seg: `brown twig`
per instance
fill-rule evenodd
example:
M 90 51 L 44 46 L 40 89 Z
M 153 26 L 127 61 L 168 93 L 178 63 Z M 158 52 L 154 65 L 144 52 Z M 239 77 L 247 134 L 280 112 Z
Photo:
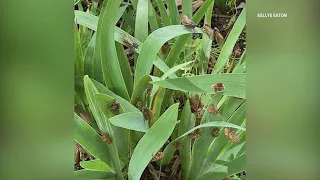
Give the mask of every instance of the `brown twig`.
M 158 176 L 156 171 L 151 163 L 148 164 L 148 169 L 154 180 L 159 180 Z

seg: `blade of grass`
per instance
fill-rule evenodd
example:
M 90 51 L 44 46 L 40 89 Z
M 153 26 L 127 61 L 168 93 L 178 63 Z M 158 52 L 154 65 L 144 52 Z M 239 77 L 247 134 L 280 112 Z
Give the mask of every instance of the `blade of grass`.
M 122 75 L 124 79 L 124 81 L 126 85 L 127 91 L 128 89 L 129 96 L 131 96 L 133 89 L 133 79 L 129 62 L 128 58 L 124 50 L 123 45 L 117 42 L 116 43 L 116 50 L 118 55 L 119 63 L 121 70 Z
M 161 15 L 163 25 L 166 26 L 172 25 L 168 14 L 164 5 L 163 0 L 157 0 L 157 5 L 159 6 L 157 6 Z
M 155 11 L 155 10 L 150 1 L 148 1 L 148 7 L 149 5 L 148 12 L 148 16 L 151 32 L 152 32 L 159 28 L 158 22 L 158 20 L 159 22 L 158 17 Z
M 178 115 L 178 104 L 173 104 L 160 118 L 146 133 L 141 139 L 137 145 L 133 153 L 132 157 L 130 161 L 128 173 L 129 180 L 139 180 L 144 170 L 152 158 L 157 152 L 164 144 L 170 136 L 175 127 Z
M 155 81 L 151 83 L 161 87 L 188 92 L 202 93 L 217 94 L 211 86 L 219 82 L 224 84 L 224 90 L 223 95 L 244 98 L 246 97 L 246 91 L 245 87 L 246 83 L 245 74 L 241 73 L 237 74 L 227 74 L 205 75 L 201 75 L 188 77 L 184 77 L 169 79 L 159 81 Z
M 93 60 L 94 56 L 94 51 L 95 45 L 96 35 L 95 33 L 90 41 L 85 53 L 84 62 L 84 72 L 85 74 L 90 76 L 91 77 L 95 77 L 94 74 L 94 58 Z
M 179 13 L 177 8 L 176 1 L 174 0 L 166 0 L 166 1 L 169 11 L 172 24 L 173 25 L 178 25 L 180 24 Z
M 96 93 L 95 96 L 96 101 L 98 106 L 105 116 L 107 122 L 106 123 L 111 125 L 109 119 L 114 117 L 115 116 L 124 112 L 123 108 L 120 103 L 119 107 L 118 112 L 112 109 L 113 103 L 117 101 L 116 100 L 110 96 L 109 96 L 105 94 Z M 129 131 L 126 129 L 121 128 L 112 126 L 109 126 L 113 128 L 112 129 L 114 138 L 113 143 L 115 143 L 117 147 L 118 153 L 120 157 L 128 159 L 129 147 Z
M 120 0 L 112 0 L 107 3 L 103 12 L 100 16 L 99 21 L 101 24 L 101 29 L 98 28 L 97 32 L 100 36 L 101 45 L 100 43 L 101 63 L 103 72 L 104 80 L 109 89 L 119 95 L 128 100 L 130 99 L 123 77 L 121 71 L 115 45 L 114 39 L 115 25 L 119 7 L 121 2 Z M 99 39 L 95 40 L 99 42 Z
M 189 34 L 194 33 L 193 31 L 187 28 L 182 25 L 171 25 L 173 26 L 169 26 L 161 28 L 157 30 L 150 34 L 143 45 L 142 44 L 141 52 L 137 61 L 137 63 L 134 78 L 134 88 L 142 77 L 149 74 L 152 67 L 152 61 L 156 58 L 157 54 L 164 43 L 173 38 L 184 34 Z M 196 28 L 195 31 L 197 33 L 202 33 L 202 31 L 200 28 Z
M 94 171 L 98 171 L 113 172 L 113 171 L 107 164 L 100 160 L 96 159 L 97 160 L 86 161 L 82 161 L 80 162 L 80 166 L 88 170 Z
M 244 8 L 236 21 L 233 27 L 224 44 L 222 48 L 219 56 L 215 65 L 213 69 L 212 74 L 216 74 L 220 72 L 223 68 L 229 59 L 229 55 L 230 56 L 237 41 L 242 31 L 245 26 L 246 22 L 246 8 Z
M 143 43 L 147 37 L 148 35 L 148 4 L 149 0 L 139 0 L 137 6 L 136 16 L 135 21 L 135 35 L 136 39 Z
M 115 126 L 123 128 L 137 131 L 142 132 L 146 132 L 148 131 L 148 127 L 146 126 L 144 118 L 142 113 L 132 112 L 128 112 L 130 113 L 126 113 L 115 116 L 109 119 L 110 122 Z
M 184 67 L 194 62 L 195 61 L 191 61 L 189 62 L 183 63 L 176 66 L 172 68 L 164 74 L 162 75 L 160 79 L 163 80 L 164 80 L 172 74 Z
M 182 142 L 182 146 L 180 150 L 179 150 L 181 165 L 181 171 L 182 171 L 181 175 L 184 180 L 188 178 L 191 166 L 191 138 L 189 137 L 185 137 L 185 138 Z M 195 124 L 195 118 L 194 114 L 191 113 L 191 108 L 189 102 L 189 100 L 187 100 L 184 107 L 182 112 L 181 119 L 179 126 L 179 129 L 178 136 L 180 136 L 184 133 L 193 128 Z
M 78 180 L 79 178 L 79 180 L 88 179 L 88 180 L 91 179 L 112 179 L 116 177 L 116 174 L 114 173 L 109 172 L 97 171 L 85 170 L 85 169 L 83 170 L 79 170 L 74 172 L 74 178 Z
M 108 134 L 112 141 L 112 143 L 111 144 L 107 146 L 109 150 L 109 155 L 111 159 L 113 166 L 114 167 L 118 177 L 118 179 L 123 180 L 120 161 L 117 148 L 116 141 L 112 128 L 108 120 L 103 113 L 100 108 L 99 108 L 95 97 L 94 97 L 97 92 L 98 94 L 98 91 L 88 76 L 84 76 L 84 84 L 86 96 L 88 100 L 90 109 L 96 121 L 101 132 L 105 134 Z
M 108 148 L 96 131 L 88 124 L 81 118 L 78 115 L 74 114 L 74 139 L 87 151 L 96 158 L 101 160 L 112 167 L 112 162 L 107 152 L 109 151 Z
M 204 59 L 202 60 L 203 66 L 204 64 L 203 69 L 205 73 L 207 71 L 207 67 L 208 61 L 210 57 L 212 42 L 212 38 L 211 40 L 207 34 L 204 34 L 202 40 L 202 51 L 204 54 Z M 214 4 L 211 4 L 207 10 L 205 14 L 204 24 L 209 24 L 207 25 L 211 26 L 212 14 Z

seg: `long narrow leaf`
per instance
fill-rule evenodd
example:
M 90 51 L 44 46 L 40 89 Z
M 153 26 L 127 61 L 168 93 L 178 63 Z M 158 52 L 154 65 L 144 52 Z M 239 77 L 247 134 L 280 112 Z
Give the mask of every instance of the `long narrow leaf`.
M 115 126 L 127 129 L 143 132 L 147 132 L 148 131 L 148 127 L 146 126 L 144 118 L 142 113 L 132 112 L 128 112 L 130 113 L 126 113 L 115 116 L 109 119 L 111 123 Z
M 101 51 L 100 49 L 101 57 L 101 63 L 103 71 L 104 80 L 109 89 L 119 95 L 125 99 L 130 100 L 129 95 L 122 75 L 120 67 L 115 45 L 114 36 L 116 20 L 118 12 L 119 7 L 121 2 L 120 0 L 113 0 L 107 2 L 104 12 L 100 16 L 101 21 L 98 22 L 101 23 L 100 33 L 98 28 L 97 34 L 101 33 Z
M 103 179 L 107 180 L 110 179 L 114 179 L 116 176 L 116 174 L 111 172 L 96 171 L 86 170 L 79 170 L 74 172 L 74 177 L 76 180 L 80 180 L 87 179 L 87 180 L 92 179 Z
M 97 160 L 86 161 L 82 161 L 80 162 L 80 166 L 88 170 L 97 171 L 113 172 L 113 171 L 107 164 L 100 160 L 96 159 Z
M 139 41 L 143 43 L 147 37 L 148 35 L 148 1 L 150 0 L 139 0 L 137 6 L 136 18 L 135 25 L 135 36 Z
M 223 83 L 225 88 L 223 94 L 227 96 L 232 96 L 241 98 L 245 98 L 246 96 L 245 86 L 246 84 L 245 78 L 245 74 L 240 73 L 238 74 L 227 74 L 205 75 L 201 75 L 197 76 L 185 77 L 170 79 L 159 81 L 152 82 L 152 84 L 158 85 L 161 87 L 163 87 L 171 89 L 184 91 L 188 92 L 205 93 L 215 94 L 216 93 L 212 87 L 212 85 L 215 85 L 217 83 Z
M 178 115 L 178 103 L 170 107 L 160 118 L 146 133 L 139 142 L 136 147 L 133 153 L 129 166 L 128 174 L 129 180 L 139 180 L 144 170 L 152 158 L 168 139 L 173 131 L 176 124 L 177 119 Z
M 112 166 L 112 162 L 107 152 L 109 151 L 106 145 L 101 138 L 94 129 L 81 118 L 77 115 L 75 113 L 74 118 L 74 139 L 85 149 L 92 155 L 95 157 Z

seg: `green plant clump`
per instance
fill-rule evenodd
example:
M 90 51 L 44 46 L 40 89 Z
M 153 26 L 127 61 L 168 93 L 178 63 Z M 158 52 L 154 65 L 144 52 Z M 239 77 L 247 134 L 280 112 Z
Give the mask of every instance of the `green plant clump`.
M 215 0 L 206 0 L 197 9 L 193 9 L 193 0 L 183 0 L 181 5 L 171 0 L 133 0 L 129 1 L 113 0 L 96 1 L 81 0 L 75 2 L 75 26 L 74 30 L 75 48 L 75 102 L 74 125 L 75 155 L 75 179 L 101 179 L 128 180 L 151 179 L 216 180 L 228 178 L 241 179 L 236 174 L 245 171 L 246 118 L 245 113 L 246 108 L 245 79 L 246 64 L 245 51 L 236 52 L 235 48 L 245 30 L 245 8 L 238 12 L 234 23 L 223 37 L 217 28 L 211 28 Z

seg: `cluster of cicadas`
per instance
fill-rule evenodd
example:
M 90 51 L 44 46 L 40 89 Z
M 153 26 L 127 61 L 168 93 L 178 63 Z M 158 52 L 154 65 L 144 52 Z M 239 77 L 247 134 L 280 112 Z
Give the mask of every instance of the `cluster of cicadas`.
M 202 28 L 203 32 L 208 35 L 210 39 L 214 40 L 220 45 L 222 45 L 224 42 L 224 38 L 221 34 L 218 28 L 217 27 L 211 28 L 210 25 L 206 24 L 204 24 L 204 26 Z M 190 19 L 187 15 L 183 14 L 181 16 L 181 22 L 185 27 L 189 28 L 194 31 L 194 30 L 197 25 L 195 22 Z

